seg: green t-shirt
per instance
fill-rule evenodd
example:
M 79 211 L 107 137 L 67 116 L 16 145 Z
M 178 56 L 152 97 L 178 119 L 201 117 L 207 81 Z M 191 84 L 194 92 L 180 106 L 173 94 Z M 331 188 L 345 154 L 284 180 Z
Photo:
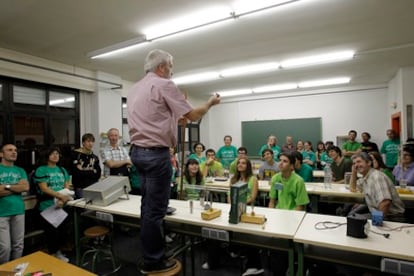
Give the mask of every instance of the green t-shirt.
M 362 144 L 358 143 L 360 142 L 354 141 L 352 142 L 348 140 L 342 145 L 342 149 L 348 151 L 355 151 L 359 149 L 362 149 Z M 348 156 L 344 156 L 348 159 L 350 159 L 350 157 Z
M 208 167 L 208 171 L 206 176 L 214 176 L 212 177 L 219 176 L 223 176 L 224 174 L 223 166 L 220 162 L 216 161 L 214 161 L 214 163 L 210 166 Z M 206 165 L 206 162 L 204 162 L 200 164 L 200 171 L 203 171 Z
M 223 146 L 218 150 L 216 155 L 222 164 L 224 168 L 229 168 L 231 163 L 232 162 L 236 159 L 238 152 L 237 154 L 237 149 L 235 146 L 231 145 L 229 146 Z
M 200 157 L 196 155 L 198 154 L 193 153 L 189 155 L 187 159 L 187 160 L 192 159 L 193 159 L 197 160 L 200 165 L 201 163 L 206 161 L 206 157 L 204 156 Z
M 271 147 L 273 148 L 269 148 L 273 151 L 273 158 L 275 161 L 279 161 L 279 157 L 278 159 L 280 152 L 281 154 L 281 150 L 280 146 L 276 145 L 275 145 L 273 146 Z M 262 154 L 265 149 L 269 149 L 268 145 L 266 144 L 262 146 L 259 151 L 258 155 L 261 157 L 262 157 Z
M 65 188 L 65 183 L 70 179 L 69 175 L 66 170 L 62 167 L 57 166 L 53 167 L 45 166 L 41 166 L 37 168 L 34 176 L 35 181 L 38 185 L 42 182 L 46 182 L 49 189 L 53 190 L 53 191 L 57 192 Z M 42 198 L 43 193 L 39 188 L 40 201 L 39 206 L 39 210 L 42 211 L 48 208 L 54 204 L 54 198 L 50 197 L 45 197 L 44 201 Z
M 202 186 L 198 189 L 194 187 L 184 187 L 184 191 L 186 196 L 185 199 L 190 200 L 198 200 L 200 197 L 200 191 L 202 190 Z M 183 183 L 184 185 L 188 184 L 193 185 L 198 185 L 203 186 L 205 185 L 205 181 L 203 177 L 201 183 L 196 183 L 196 179 L 195 177 L 191 177 L 191 183 L 188 183 L 188 182 L 185 176 L 181 176 L 183 177 Z
M 256 177 L 257 176 L 252 175 L 249 179 L 247 183 L 248 186 L 247 195 L 246 201 L 248 202 L 251 199 L 253 190 L 254 181 Z M 230 198 L 230 189 L 227 193 L 227 194 Z M 235 182 L 238 183 L 240 182 Z
M 305 205 L 309 203 L 309 198 L 306 189 L 305 184 L 302 178 L 294 172 L 293 172 L 287 180 L 282 177 L 282 173 L 279 172 L 273 176 L 270 182 L 271 184 L 269 195 L 270 199 L 278 199 L 277 205 L 274 207 L 280 209 L 292 210 L 301 205 Z
M 312 182 L 313 180 L 313 169 L 310 165 L 306 164 L 303 163 L 300 170 L 295 170 L 296 174 L 298 174 L 304 181 L 305 182 Z
M 386 166 L 391 168 L 395 166 L 398 162 L 399 150 L 400 142 L 399 138 L 394 140 L 387 140 L 383 142 L 380 152 L 385 155 L 385 164 Z
M 6 217 L 16 215 L 20 215 L 25 213 L 25 207 L 23 199 L 21 194 L 13 193 L 12 195 L 4 196 L 0 197 L 0 217 Z M 20 180 L 24 179 L 27 180 L 27 175 L 25 171 L 21 168 L 16 166 L 11 166 L 11 167 L 0 164 L 0 184 L 5 185 L 13 185 L 17 184 Z

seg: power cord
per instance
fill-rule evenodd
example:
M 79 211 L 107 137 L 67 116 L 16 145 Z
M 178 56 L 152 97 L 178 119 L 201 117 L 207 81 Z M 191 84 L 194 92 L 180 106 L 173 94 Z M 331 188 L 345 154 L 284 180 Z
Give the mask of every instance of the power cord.
M 341 223 L 329 221 L 320 221 L 322 222 L 317 222 L 314 226 L 316 230 L 322 230 L 335 229 L 339 227 L 348 224 L 346 223 Z

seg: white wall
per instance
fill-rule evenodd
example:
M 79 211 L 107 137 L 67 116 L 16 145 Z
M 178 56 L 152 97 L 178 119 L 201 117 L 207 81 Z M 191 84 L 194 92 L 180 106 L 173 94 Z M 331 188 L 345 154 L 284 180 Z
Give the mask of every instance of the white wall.
M 348 89 L 336 90 L 330 95 L 327 90 L 319 94 L 277 98 L 277 94 L 272 98 L 231 102 L 223 102 L 219 105 L 212 108 L 207 117 L 202 123 L 201 141 L 207 146 L 217 149 L 223 145 L 223 137 L 227 134 L 232 135 L 234 145 L 241 146 L 241 121 L 289 119 L 322 117 L 322 139 L 336 141 L 336 135 L 347 135 L 348 131 L 352 129 L 356 130 L 360 140 L 360 133 L 366 131 L 370 133 L 373 141 L 380 146 L 386 137 L 385 133 L 390 124 L 388 97 L 388 89 L 385 87 L 360 90 Z M 278 137 L 280 145 L 284 143 L 284 137 Z M 275 129 L 268 132 L 278 134 Z

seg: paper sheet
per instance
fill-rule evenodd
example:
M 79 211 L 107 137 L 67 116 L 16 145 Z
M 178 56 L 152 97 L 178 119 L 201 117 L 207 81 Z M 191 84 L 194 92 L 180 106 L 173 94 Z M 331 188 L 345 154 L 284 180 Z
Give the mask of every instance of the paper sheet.
M 61 208 L 58 208 L 54 205 L 51 206 L 40 213 L 45 220 L 46 220 L 56 228 L 63 222 L 68 215 L 66 211 Z

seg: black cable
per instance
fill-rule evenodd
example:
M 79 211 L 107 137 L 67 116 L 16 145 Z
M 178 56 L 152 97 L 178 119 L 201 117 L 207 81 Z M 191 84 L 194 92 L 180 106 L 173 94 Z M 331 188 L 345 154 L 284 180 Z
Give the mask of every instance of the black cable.
M 348 224 L 346 223 L 341 223 L 329 221 L 320 221 L 322 222 L 317 222 L 314 226 L 316 230 L 322 230 L 335 229 L 339 227 Z

